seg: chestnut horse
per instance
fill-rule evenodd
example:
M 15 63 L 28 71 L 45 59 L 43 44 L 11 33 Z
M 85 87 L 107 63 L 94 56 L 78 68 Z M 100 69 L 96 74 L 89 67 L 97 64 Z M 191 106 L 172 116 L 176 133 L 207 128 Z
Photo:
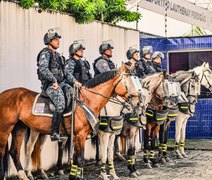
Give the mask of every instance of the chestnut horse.
M 32 115 L 32 106 L 36 96 L 38 93 L 29 90 L 24 88 L 14 88 L 5 91 L 0 94 L 0 180 L 4 179 L 5 175 L 5 169 L 4 165 L 5 151 L 7 144 L 9 135 L 13 129 L 16 124 L 21 121 L 30 128 L 43 134 L 50 134 L 51 130 L 51 126 L 52 118 L 43 116 L 36 116 Z M 91 80 L 87 82 L 85 86 L 80 90 L 79 100 L 81 101 L 91 109 L 96 116 L 99 116 L 100 111 L 112 96 L 114 93 L 124 98 L 128 98 L 127 89 L 122 81 L 123 74 L 128 71 L 127 70 L 125 65 L 122 65 L 121 70 L 116 70 L 105 72 Z M 70 179 L 74 179 L 77 177 L 82 177 L 83 168 L 84 160 L 84 148 L 87 135 L 92 131 L 91 127 L 86 117 L 84 110 L 77 104 L 75 113 L 74 134 L 74 147 L 75 151 L 74 154 L 73 163 L 71 167 L 75 173 L 71 172 L 69 176 Z M 71 126 L 70 117 L 64 118 L 64 123 L 66 128 L 69 135 L 71 134 Z M 64 133 L 64 130 L 61 126 L 60 131 Z
M 179 93 L 174 91 L 172 94 L 172 90 L 174 89 L 168 88 L 172 86 L 168 84 L 172 83 L 173 86 L 174 84 L 175 90 L 178 85 L 177 83 L 173 82 L 173 78 L 172 78 L 168 75 L 166 75 L 166 77 L 164 81 L 166 81 L 164 86 L 165 98 L 158 97 L 157 95 L 153 95 L 151 101 L 148 106 L 147 113 L 146 111 L 147 121 L 146 128 L 144 131 L 144 152 L 143 159 L 146 167 L 149 168 L 155 167 L 159 167 L 158 161 L 156 160 L 155 155 L 155 141 L 159 133 L 160 127 L 160 125 L 164 123 L 168 114 L 168 108 L 175 106 L 177 102 L 177 98 L 175 98 L 179 96 Z M 149 158 L 152 163 L 152 167 L 149 162 Z

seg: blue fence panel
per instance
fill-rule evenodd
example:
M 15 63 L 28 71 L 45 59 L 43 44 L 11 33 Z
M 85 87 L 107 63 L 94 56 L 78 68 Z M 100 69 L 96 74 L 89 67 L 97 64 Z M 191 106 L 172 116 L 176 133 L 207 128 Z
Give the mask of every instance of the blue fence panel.
M 142 38 L 142 35 L 140 39 L 140 44 L 141 48 L 144 46 L 152 46 L 154 51 L 160 51 L 164 53 L 165 55 L 165 59 L 162 63 L 163 67 L 167 69 L 167 52 L 173 50 L 177 50 L 198 49 L 203 49 L 212 48 L 212 36 L 200 37 L 187 37 L 181 38 L 183 37 L 171 38 Z M 189 118 L 187 125 L 186 134 L 186 138 L 190 139 L 194 138 L 196 139 L 201 138 L 208 139 L 212 139 L 212 99 L 199 99 L 197 104 L 196 105 L 196 109 L 195 114 L 194 116 Z M 170 127 L 169 134 L 169 138 L 174 138 L 175 134 L 175 123 L 173 122 Z

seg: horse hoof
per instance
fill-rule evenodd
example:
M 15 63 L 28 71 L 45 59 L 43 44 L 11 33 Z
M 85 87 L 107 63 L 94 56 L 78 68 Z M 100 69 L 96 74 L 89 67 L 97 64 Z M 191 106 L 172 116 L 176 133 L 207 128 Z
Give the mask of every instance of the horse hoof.
M 48 176 L 45 174 L 41 174 L 41 178 L 45 180 L 49 180 Z
M 64 171 L 62 170 L 58 170 L 58 175 L 64 175 Z
M 161 166 L 157 163 L 154 163 L 153 166 L 155 168 L 159 168 Z
M 101 175 L 101 179 L 105 180 L 109 180 L 108 175 L 105 173 L 101 173 L 100 177 Z
M 138 176 L 135 172 L 131 172 L 133 173 L 130 173 L 129 177 L 134 178 L 138 177 Z
M 166 162 L 165 158 L 161 158 L 160 161 L 160 163 L 165 164 L 166 164 L 167 160 Z
M 102 163 L 99 159 L 97 162 L 96 160 L 96 165 L 102 165 Z
M 186 155 L 188 154 L 183 153 L 181 155 L 185 158 L 189 157 Z
M 34 180 L 34 177 L 31 175 L 27 175 L 28 179 L 30 180 Z
M 165 161 L 169 163 L 169 162 L 173 162 L 172 161 L 169 157 L 165 157 Z
M 124 161 L 126 160 L 124 156 L 119 152 L 115 154 L 117 155 L 115 156 L 117 156 L 119 160 Z
M 115 176 L 111 176 L 113 175 L 109 176 L 112 177 L 109 179 L 116 180 L 120 180 L 120 179 L 117 175 Z
M 181 154 L 177 154 L 177 159 L 184 159 L 184 158 Z
M 29 180 L 24 171 L 23 170 L 19 170 L 21 171 L 18 171 L 18 179 L 23 180 Z
M 140 176 L 141 174 L 141 172 L 137 170 L 135 172 L 137 176 Z
M 152 167 L 150 163 L 146 163 L 145 166 L 145 168 L 150 169 L 152 169 Z

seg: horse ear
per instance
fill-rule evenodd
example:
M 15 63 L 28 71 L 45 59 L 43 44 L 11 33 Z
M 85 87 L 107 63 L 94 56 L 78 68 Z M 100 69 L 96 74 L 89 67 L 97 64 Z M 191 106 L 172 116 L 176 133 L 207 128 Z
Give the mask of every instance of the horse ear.
M 166 77 L 167 71 L 165 70 L 163 70 L 163 76 Z
M 207 62 L 203 62 L 202 66 L 205 67 L 206 63 Z
M 206 68 L 209 68 L 209 63 L 207 61 L 206 66 Z
M 128 69 L 125 63 L 122 62 L 121 67 L 121 72 L 123 72 L 127 73 L 128 71 Z
M 150 82 L 149 80 L 148 82 L 144 82 L 144 83 L 142 87 L 148 90 L 149 90 Z

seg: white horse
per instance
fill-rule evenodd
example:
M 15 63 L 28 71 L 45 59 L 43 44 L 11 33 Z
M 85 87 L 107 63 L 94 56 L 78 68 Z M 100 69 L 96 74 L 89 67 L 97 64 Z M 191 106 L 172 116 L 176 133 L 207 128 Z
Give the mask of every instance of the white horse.
M 123 104 L 124 101 L 118 97 L 116 98 L 118 99 L 112 98 L 112 101 L 117 100 L 122 103 L 118 103 L 108 102 L 107 104 L 102 110 L 100 114 L 101 118 L 100 127 L 98 134 L 100 149 L 100 157 L 102 165 L 101 166 L 101 175 L 102 179 L 106 180 L 110 179 L 108 177 L 107 171 L 108 169 L 106 163 L 108 159 L 109 172 L 109 176 L 110 175 L 112 179 L 119 179 L 119 178 L 116 174 L 114 166 L 114 146 L 115 136 L 120 134 L 121 130 L 123 126 L 123 120 L 122 113 L 126 113 L 126 109 L 124 109 Z M 135 83 L 133 80 L 136 77 L 126 73 L 125 77 L 129 79 L 132 78 L 132 81 L 125 81 L 126 88 L 127 86 L 128 88 L 128 94 L 132 96 L 139 93 L 138 90 L 138 86 L 140 87 L 139 91 L 142 91 L 142 94 L 143 95 L 136 95 L 137 97 L 141 96 L 142 97 L 138 99 L 133 101 L 129 104 L 127 102 L 128 110 L 135 109 L 138 115 L 140 113 L 141 107 L 143 107 L 146 105 L 144 99 L 146 99 L 146 94 L 147 96 L 148 91 L 143 91 L 141 85 Z M 120 120 L 120 124 L 117 124 L 116 127 L 114 125 L 114 129 L 111 129 L 111 121 L 107 121 L 110 119 L 115 119 Z M 136 83 L 140 83 L 139 79 Z
M 192 116 L 195 111 L 195 105 L 197 101 L 198 96 L 196 96 L 200 93 L 200 89 L 199 84 L 203 85 L 204 87 L 208 89 L 212 92 L 212 72 L 210 68 L 208 63 L 203 63 L 202 65 L 194 68 L 194 69 L 187 71 L 180 71 L 173 74 L 172 75 L 175 79 L 177 81 L 181 83 L 181 89 L 185 96 L 184 95 L 184 100 L 181 101 L 185 102 L 186 100 L 185 101 L 186 97 L 189 104 L 188 108 L 185 106 L 181 107 L 186 109 L 189 108 L 187 112 L 186 113 L 179 111 L 178 115 L 176 119 L 175 130 L 175 151 L 178 158 L 186 158 L 187 156 L 184 149 L 185 143 L 186 129 L 186 125 L 188 120 L 190 116 Z M 197 82 L 196 82 L 191 86 L 189 86 L 189 82 L 190 84 L 192 79 L 192 74 L 197 76 Z M 194 88 L 193 90 L 191 89 Z

